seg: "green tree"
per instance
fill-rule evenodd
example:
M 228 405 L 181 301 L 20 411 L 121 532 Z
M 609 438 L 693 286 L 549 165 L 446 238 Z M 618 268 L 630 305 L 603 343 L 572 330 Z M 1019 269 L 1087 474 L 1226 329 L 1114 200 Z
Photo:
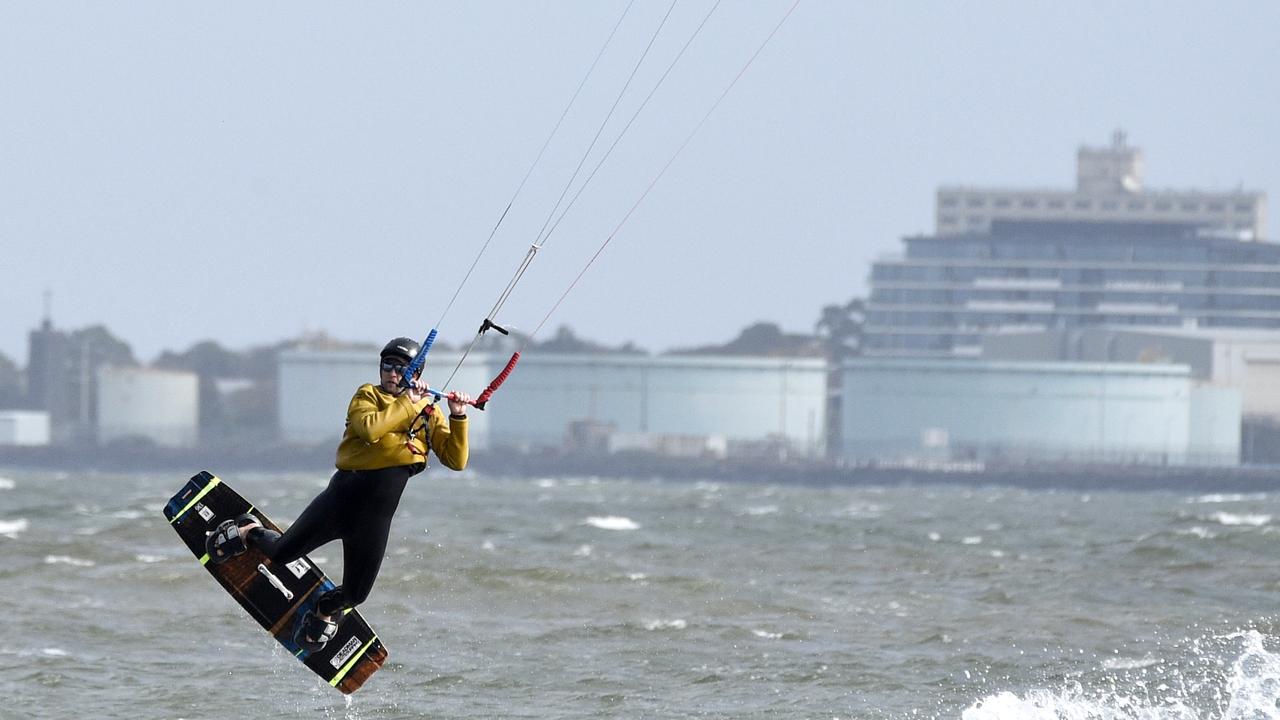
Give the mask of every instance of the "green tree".
M 240 354 L 226 349 L 213 340 L 208 340 L 197 343 L 182 353 L 164 351 L 154 363 L 155 367 L 194 372 L 202 376 L 217 378 L 236 378 L 245 376 L 245 360 Z
M 557 353 L 602 353 L 625 354 L 644 354 L 643 350 L 629 342 L 619 347 L 611 347 L 577 337 L 568 326 L 560 326 L 553 338 L 535 345 L 539 351 Z
M 71 332 L 69 336 L 72 347 L 82 348 L 89 367 L 94 369 L 107 365 L 133 367 L 139 365 L 133 354 L 131 347 L 125 342 L 117 338 L 103 325 L 94 325 Z
M 865 320 L 865 302 L 859 298 L 854 298 L 842 305 L 836 304 L 824 306 L 815 325 L 815 332 L 822 341 L 829 358 L 837 361 L 861 355 L 863 327 Z
M 854 298 L 842 305 L 834 304 L 823 307 L 815 326 L 815 332 L 823 346 L 828 361 L 826 415 L 826 447 L 828 458 L 840 457 L 843 440 L 843 416 L 845 399 L 843 389 L 843 361 L 862 354 L 863 329 L 865 321 L 865 302 L 859 298 Z
M 710 345 L 670 351 L 674 355 L 731 355 L 777 357 L 802 357 L 820 355 L 821 350 L 814 337 L 806 334 L 786 333 L 775 323 L 765 322 L 758 322 L 741 330 L 738 336 L 725 344 L 717 345 Z

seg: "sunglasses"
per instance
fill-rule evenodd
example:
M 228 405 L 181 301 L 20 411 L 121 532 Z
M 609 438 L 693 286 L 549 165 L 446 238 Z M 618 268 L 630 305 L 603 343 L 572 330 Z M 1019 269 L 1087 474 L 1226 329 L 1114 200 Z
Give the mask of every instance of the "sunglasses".
M 384 361 L 380 362 L 380 367 L 382 371 L 399 373 L 403 375 L 407 365 L 403 363 L 399 363 Z

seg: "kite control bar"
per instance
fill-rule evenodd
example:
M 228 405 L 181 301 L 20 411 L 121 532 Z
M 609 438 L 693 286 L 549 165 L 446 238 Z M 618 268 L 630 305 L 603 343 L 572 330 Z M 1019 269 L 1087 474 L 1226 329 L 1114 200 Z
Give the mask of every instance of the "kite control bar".
M 520 356 L 519 352 L 514 352 L 504 368 L 475 399 L 467 403 L 481 411 L 485 410 L 487 403 L 494 393 L 506 380 L 514 369 Z M 457 392 L 442 392 L 428 389 L 426 392 L 434 396 L 437 400 L 442 399 L 457 401 Z
M 504 383 L 516 366 L 521 353 L 517 351 L 511 357 L 504 368 L 475 399 L 466 403 L 483 411 L 495 391 Z M 407 389 L 421 369 L 437 335 L 437 329 L 433 328 L 423 342 L 419 351 L 401 373 L 400 386 Z M 426 392 L 432 395 L 437 400 L 444 398 L 455 402 L 458 396 L 455 392 L 442 392 L 428 389 Z M 509 332 L 486 318 L 480 329 L 480 334 L 489 329 L 495 329 L 505 335 Z
M 408 388 L 417 374 L 423 367 L 425 359 L 431 348 L 437 336 L 437 329 L 433 328 L 423 342 L 418 353 L 411 360 L 402 373 L 399 385 L 403 388 Z

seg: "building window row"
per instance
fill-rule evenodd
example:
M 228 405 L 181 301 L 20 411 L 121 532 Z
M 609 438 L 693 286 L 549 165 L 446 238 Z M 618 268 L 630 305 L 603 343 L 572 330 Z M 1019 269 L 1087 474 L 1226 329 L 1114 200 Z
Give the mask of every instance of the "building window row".
M 1108 310 L 1090 307 L 1039 310 L 1032 308 L 1021 311 L 968 310 L 960 308 L 902 310 L 869 310 L 865 324 L 869 332 L 879 329 L 967 329 L 976 330 L 1036 324 L 1048 326 L 1071 326 L 1095 324 L 1114 324 L 1181 325 L 1194 318 L 1200 325 L 1211 319 L 1213 324 L 1225 327 L 1280 328 L 1280 312 L 1257 312 L 1246 314 L 1222 308 L 1205 308 L 1189 313 L 1170 310 L 1118 307 Z
M 1227 213 L 1228 207 L 1223 201 L 1208 201 L 1204 202 L 1184 200 L 1177 203 L 1178 210 L 1187 213 L 1209 212 L 1215 214 Z M 1174 201 L 1161 199 L 1155 200 L 1131 199 L 1124 206 L 1130 211 L 1168 212 L 1174 210 Z M 1033 210 L 1042 207 L 1042 198 L 1023 196 L 1016 201 L 1021 209 Z M 970 196 L 963 199 L 963 205 L 969 209 L 987 208 L 987 198 L 982 196 Z M 962 200 L 959 196 L 940 196 L 939 203 L 940 208 L 954 209 L 961 206 Z M 1011 208 L 1014 204 L 1014 198 L 1006 196 L 991 197 L 991 206 L 998 209 Z M 1043 207 L 1052 210 L 1066 209 L 1066 199 L 1051 197 L 1043 201 Z M 1095 206 L 1091 198 L 1075 198 L 1071 203 L 1075 210 L 1093 210 Z M 1231 210 L 1239 214 L 1252 215 L 1255 211 L 1255 204 L 1242 202 L 1232 205 Z M 1121 208 L 1117 200 L 1101 200 L 1098 205 L 1102 211 L 1117 211 Z
M 871 303 L 881 305 L 944 306 L 962 306 L 972 302 L 1013 302 L 1044 303 L 1063 308 L 1093 307 L 1103 303 L 1141 304 L 1179 307 L 1185 309 L 1223 309 L 1280 312 L 1280 294 L 1250 294 L 1238 295 L 1219 293 L 1161 293 L 1157 292 L 1081 290 L 1069 288 L 1053 290 L 943 289 L 910 289 L 876 288 L 871 295 Z
M 1143 283 L 1176 284 L 1182 288 L 1275 290 L 1280 287 L 1280 269 L 1251 271 L 1235 270 L 1164 270 L 1092 267 L 1058 268 L 1031 268 L 1015 266 L 909 265 L 875 264 L 872 271 L 872 282 L 902 282 L 972 284 L 979 280 L 1059 280 L 1062 285 L 1099 286 L 1109 283 Z

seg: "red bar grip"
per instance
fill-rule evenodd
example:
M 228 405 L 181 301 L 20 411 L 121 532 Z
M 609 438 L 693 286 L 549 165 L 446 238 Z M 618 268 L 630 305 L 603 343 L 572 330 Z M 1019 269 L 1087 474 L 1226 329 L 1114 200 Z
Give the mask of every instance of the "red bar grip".
M 520 352 L 514 352 L 510 359 L 504 368 L 480 395 L 473 404 L 477 409 L 483 410 L 487 402 L 496 390 L 504 383 L 515 367 L 520 356 Z

